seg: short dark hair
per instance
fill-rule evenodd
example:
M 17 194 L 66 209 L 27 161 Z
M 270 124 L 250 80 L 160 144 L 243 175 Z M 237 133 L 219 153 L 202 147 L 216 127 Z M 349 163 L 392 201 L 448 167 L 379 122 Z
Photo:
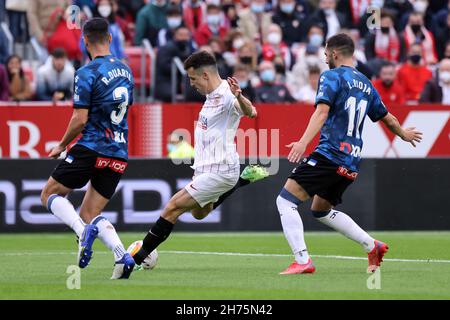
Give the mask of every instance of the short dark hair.
M 109 24 L 107 20 L 103 18 L 98 17 L 90 19 L 86 22 L 83 28 L 83 33 L 87 38 L 90 43 L 104 43 L 108 41 L 109 35 Z
M 389 61 L 384 60 L 381 65 L 380 70 L 387 67 L 394 67 L 394 69 L 396 65 L 393 63 Z
M 213 55 L 206 51 L 199 51 L 194 53 L 185 60 L 184 65 L 185 70 L 187 70 L 191 68 L 191 67 L 195 70 L 196 70 L 203 67 L 213 67 L 217 68 L 216 61 L 215 57 Z
M 346 34 L 342 33 L 335 35 L 328 39 L 326 43 L 327 49 L 332 50 L 336 50 L 338 51 L 345 56 L 353 56 L 355 49 L 355 45 L 351 37 Z
M 56 48 L 51 52 L 51 56 L 57 59 L 66 58 L 67 56 L 66 52 L 64 48 Z

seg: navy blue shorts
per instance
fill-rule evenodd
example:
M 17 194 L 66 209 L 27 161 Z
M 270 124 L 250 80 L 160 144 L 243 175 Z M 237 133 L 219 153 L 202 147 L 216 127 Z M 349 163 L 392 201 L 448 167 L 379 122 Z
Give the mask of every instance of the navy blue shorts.
M 314 152 L 306 158 L 304 158 L 302 162 L 298 167 L 294 169 L 289 178 L 295 181 L 307 192 L 310 197 L 317 195 L 326 200 L 335 206 L 342 202 L 342 195 L 349 185 L 355 180 L 358 173 L 350 171 L 343 167 L 338 165 L 319 153 Z

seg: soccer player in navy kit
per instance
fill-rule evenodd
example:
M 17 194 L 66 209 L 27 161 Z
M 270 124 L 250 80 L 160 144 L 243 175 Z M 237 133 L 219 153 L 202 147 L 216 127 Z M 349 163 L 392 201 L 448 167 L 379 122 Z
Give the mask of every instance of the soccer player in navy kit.
M 131 70 L 118 59 L 111 55 L 109 48 L 111 40 L 111 36 L 108 30 L 108 22 L 102 18 L 95 18 L 86 22 L 83 31 L 85 44 L 92 61 L 76 72 L 74 82 L 74 111 L 66 132 L 59 144 L 51 150 L 49 156 L 56 159 L 81 132 L 81 137 L 69 151 L 65 159 L 55 168 L 41 194 L 42 204 L 67 225 L 74 230 L 79 238 L 79 267 L 83 268 L 88 265 L 92 256 L 92 245 L 97 236 L 114 253 L 115 263 L 112 279 L 129 277 L 135 265 L 133 258 L 127 253 L 113 226 L 101 213 L 113 194 L 127 166 L 128 150 L 128 126 L 127 122 L 128 108 L 132 104 L 134 83 Z M 65 197 L 74 189 L 80 189 L 90 181 L 78 216 L 73 206 Z
M 391 131 L 414 146 L 416 142 L 420 142 L 422 134 L 413 128 L 402 129 L 397 119 L 389 113 L 369 80 L 353 67 L 354 44 L 351 38 L 344 34 L 339 34 L 330 38 L 327 42 L 325 54 L 330 69 L 321 75 L 315 105 L 316 109 L 301 139 L 288 145 L 291 149 L 287 160 L 298 164 L 308 145 L 319 131 L 321 132 L 319 144 L 313 152 L 293 171 L 276 200 L 285 236 L 296 259 L 282 274 L 293 274 L 312 273 L 316 270 L 308 253 L 303 234 L 303 224 L 296 206 L 308 199 L 313 198 L 311 209 L 313 216 L 321 222 L 360 244 L 368 254 L 368 272 L 374 272 L 378 267 L 389 247 L 380 241 L 374 239 L 357 225 L 348 215 L 333 208 L 342 202 L 341 197 L 345 190 L 357 177 L 361 158 L 360 154 L 363 143 L 362 134 L 364 120 L 366 115 L 374 122 L 381 120 Z

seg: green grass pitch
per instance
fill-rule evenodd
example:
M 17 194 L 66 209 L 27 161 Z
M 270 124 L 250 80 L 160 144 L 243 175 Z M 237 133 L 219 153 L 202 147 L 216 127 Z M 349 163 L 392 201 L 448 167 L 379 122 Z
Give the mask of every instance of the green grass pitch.
M 74 235 L 68 233 L 50 234 L 0 234 L 0 299 L 221 299 L 450 299 L 450 232 L 374 232 L 373 236 L 389 244 L 390 250 L 381 269 L 379 285 L 380 289 L 368 290 L 367 281 L 371 275 L 366 273 L 367 262 L 360 246 L 336 233 L 306 233 L 306 240 L 316 268 L 316 274 L 284 276 L 277 275 L 292 262 L 288 245 L 282 233 L 186 233 L 174 232 L 169 239 L 158 248 L 159 254 L 158 265 L 153 271 L 135 271 L 129 280 L 109 281 L 112 271 L 113 257 L 98 239 L 94 246 L 94 257 L 89 267 L 81 271 L 81 289 L 69 290 L 65 284 L 71 275 L 66 272 L 69 265 L 76 265 L 76 245 Z M 119 233 L 126 246 L 142 237 L 145 233 Z

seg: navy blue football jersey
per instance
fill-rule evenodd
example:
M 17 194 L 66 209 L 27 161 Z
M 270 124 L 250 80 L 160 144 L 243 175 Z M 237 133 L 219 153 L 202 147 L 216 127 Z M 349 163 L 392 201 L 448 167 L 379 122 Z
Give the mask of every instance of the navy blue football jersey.
M 362 136 L 364 121 L 366 115 L 374 122 L 384 117 L 388 112 L 379 95 L 368 78 L 352 67 L 346 66 L 341 67 L 326 71 L 321 74 L 316 99 L 316 106 L 320 103 L 327 104 L 330 108 L 328 117 L 321 131 L 319 144 L 315 150 L 337 164 L 353 171 L 358 171 L 361 158 L 361 152 L 363 144 Z
M 124 159 L 128 159 L 128 127 L 127 120 L 128 110 L 133 102 L 133 95 L 134 81 L 130 68 L 112 55 L 97 57 L 92 61 L 78 70 L 75 75 L 74 88 L 74 108 L 84 108 L 89 109 L 88 121 L 77 144 L 82 145 L 100 154 Z

